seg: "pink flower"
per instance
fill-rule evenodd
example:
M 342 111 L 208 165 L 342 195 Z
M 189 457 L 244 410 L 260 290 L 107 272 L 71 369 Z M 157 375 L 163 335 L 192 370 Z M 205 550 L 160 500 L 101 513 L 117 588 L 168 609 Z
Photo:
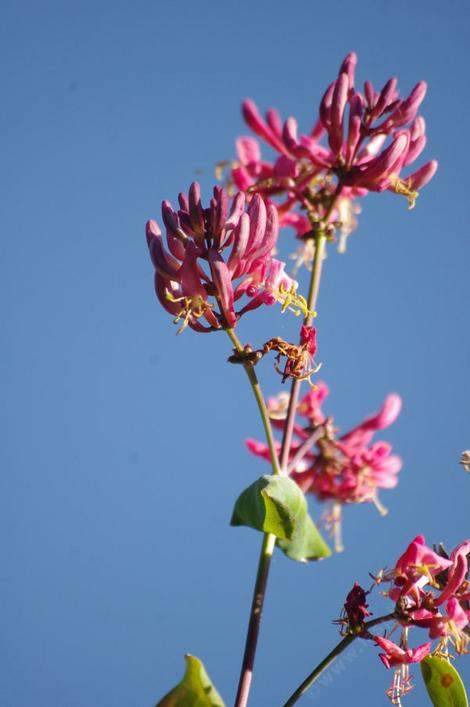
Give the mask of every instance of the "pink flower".
M 393 574 L 395 587 L 390 590 L 389 595 L 395 601 L 408 596 L 418 605 L 421 599 L 423 587 L 437 575 L 451 567 L 452 562 L 436 553 L 425 545 L 424 536 L 418 535 L 409 545 L 404 553 L 397 561 Z
M 376 644 L 386 652 L 378 655 L 380 659 L 387 668 L 395 667 L 400 665 L 420 662 L 429 654 L 431 647 L 431 641 L 423 644 L 414 649 L 406 649 L 402 648 L 389 639 L 375 635 L 374 639 Z
M 296 294 L 297 283 L 284 273 L 284 264 L 270 257 L 279 233 L 276 207 L 267 205 L 259 195 L 255 195 L 245 211 L 245 195 L 239 192 L 234 198 L 230 208 L 227 193 L 219 187 L 215 187 L 209 207 L 204 209 L 201 204 L 200 189 L 198 183 L 192 183 L 188 194 L 179 194 L 180 210 L 174 210 L 168 201 L 162 203 L 162 215 L 166 230 L 166 248 L 156 221 L 149 221 L 147 225 L 147 239 L 151 257 L 156 270 L 155 287 L 158 299 L 164 308 L 175 317 L 175 322 L 182 320 L 180 331 L 189 326 L 196 331 L 205 332 L 234 326 L 241 314 L 265 304 L 271 304 L 278 300 L 286 308 L 302 302 Z M 237 313 L 235 304 L 244 294 L 252 299 Z

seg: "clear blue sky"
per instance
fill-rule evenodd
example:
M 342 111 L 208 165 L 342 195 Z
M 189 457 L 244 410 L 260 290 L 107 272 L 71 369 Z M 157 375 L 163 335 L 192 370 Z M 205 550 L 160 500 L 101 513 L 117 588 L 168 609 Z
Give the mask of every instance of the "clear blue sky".
M 327 408 L 344 430 L 378 407 L 389 390 L 402 394 L 404 413 L 386 436 L 405 461 L 398 489 L 382 496 L 391 513 L 383 519 L 369 505 L 345 509 L 345 552 L 319 564 L 302 566 L 277 555 L 273 565 L 253 694 L 253 706 L 280 705 L 295 685 L 338 640 L 332 624 L 351 585 L 393 561 L 417 532 L 451 547 L 469 535 L 470 479 L 457 463 L 462 450 L 470 447 L 469 329 L 468 137 L 469 95 L 468 72 L 469 5 L 465 2 L 360 2 L 168 2 L 29 2 L 4 2 L 0 32 L 2 79 L 0 199 L 2 316 L 1 397 L 1 655 L 0 700 L 2 707 L 149 707 L 181 678 L 185 651 L 200 656 L 228 705 L 233 701 L 260 538 L 252 530 L 228 527 L 234 497 L 267 468 L 246 454 L 242 439 L 262 432 L 242 371 L 225 363 L 230 347 L 224 334 L 175 336 L 175 327 L 156 303 L 144 234 L 145 219 L 159 216 L 160 200 L 173 199 L 197 174 L 207 197 L 213 178 L 213 164 L 234 154 L 233 141 L 244 129 L 238 106 L 244 96 L 298 117 L 303 130 L 312 124 L 322 94 L 348 50 L 359 54 L 358 77 L 380 85 L 396 74 L 405 93 L 421 78 L 430 82 L 424 109 L 429 139 L 425 158 L 437 157 L 441 169 L 410 214 L 403 199 L 387 194 L 364 199 L 359 231 L 350 239 L 347 256 L 330 253 L 319 300 L 319 358 L 332 393 Z M 309 703 L 377 705 L 388 705 L 383 692 L 391 678 L 371 648 L 366 647 Z M 275 334 L 292 337 L 299 322 L 278 313 L 247 317 L 239 328 L 243 340 L 262 341 Z M 280 383 L 267 362 L 262 378 L 267 395 L 277 392 Z M 424 704 L 420 686 L 407 700 L 410 707 Z M 470 685 L 469 658 L 458 661 Z M 286 234 L 282 255 L 292 249 Z

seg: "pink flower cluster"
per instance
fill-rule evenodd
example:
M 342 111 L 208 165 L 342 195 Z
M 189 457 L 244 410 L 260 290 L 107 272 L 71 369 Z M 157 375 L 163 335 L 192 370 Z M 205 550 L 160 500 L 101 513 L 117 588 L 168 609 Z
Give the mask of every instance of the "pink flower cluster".
M 339 511 L 342 504 L 372 502 L 382 511 L 378 496 L 379 488 L 394 488 L 398 482 L 397 475 L 402 465 L 401 459 L 391 453 L 391 445 L 382 441 L 371 444 L 374 433 L 390 426 L 398 417 L 401 407 L 401 398 L 395 394 L 388 394 L 380 411 L 362 422 L 344 435 L 338 436 L 332 418 L 326 417 L 320 407 L 330 391 L 324 382 L 319 382 L 316 387 L 308 391 L 298 404 L 297 411 L 299 419 L 294 428 L 294 441 L 290 449 L 288 471 L 303 491 L 315 495 L 319 501 L 331 501 L 335 506 L 335 512 L 330 519 L 334 526 L 340 519 Z M 287 398 L 282 394 L 275 398 L 268 399 L 267 404 L 274 428 L 283 429 Z M 249 450 L 254 454 L 269 460 L 269 450 L 266 444 L 249 438 L 246 443 Z
M 327 89 L 320 104 L 319 117 L 309 133 L 299 135 L 296 118 L 290 117 L 283 123 L 276 109 L 269 108 L 264 119 L 253 100 L 245 100 L 242 105 L 244 119 L 253 132 L 278 153 L 279 157 L 272 163 L 262 160 L 259 143 L 251 137 L 241 136 L 236 143 L 238 161 L 232 167 L 232 181 L 242 191 L 256 190 L 265 195 L 286 194 L 286 200 L 277 204 L 281 225 L 291 225 L 300 236 L 311 230 L 313 220 L 294 210 L 296 205 L 311 213 L 315 210 L 317 219 L 328 215 L 333 220 L 344 217 L 345 209 L 329 211 L 330 202 L 316 198 L 313 204 L 310 198 L 312 184 L 320 184 L 326 195 L 335 195 L 338 208 L 342 199 L 348 201 L 351 197 L 389 190 L 403 194 L 409 199 L 410 208 L 414 205 L 418 190 L 430 181 L 437 169 L 437 161 L 431 160 L 409 175 L 403 177 L 401 172 L 419 157 L 426 145 L 425 122 L 418 112 L 426 92 L 426 84 L 421 80 L 407 98 L 401 98 L 397 90 L 397 78 L 391 78 L 380 91 L 376 91 L 370 81 L 365 81 L 363 94 L 355 88 L 356 55 L 350 52 L 342 63 L 337 77 Z M 336 177 L 336 183 L 330 182 L 332 176 Z
M 350 630 L 368 640 L 372 640 L 384 651 L 378 655 L 386 668 L 399 667 L 388 695 L 394 700 L 412 688 L 407 666 L 412 663 L 418 663 L 431 652 L 432 639 L 438 639 L 436 654 L 449 656 L 449 645 L 454 647 L 458 654 L 466 653 L 469 639 L 466 629 L 470 622 L 470 584 L 468 577 L 470 550 L 470 538 L 457 546 L 448 557 L 443 549 L 436 551 L 426 546 L 424 537 L 419 535 L 409 545 L 392 570 L 383 572 L 375 580 L 375 584 L 390 583 L 390 589 L 382 594 L 393 601 L 395 606 L 393 613 L 386 616 L 385 620 L 395 620 L 395 626 L 388 636 L 372 635 L 363 620 L 370 615 L 365 599 L 369 593 L 363 590 L 356 582 L 348 595 L 344 607 L 345 620 L 339 622 L 347 624 Z M 427 630 L 430 640 L 413 649 L 408 646 L 408 633 L 413 626 Z M 399 642 L 391 641 L 390 634 L 400 625 L 404 628 Z
M 164 308 L 175 317 L 175 322 L 182 320 L 181 332 L 187 325 L 199 333 L 233 327 L 241 315 L 264 304 L 270 305 L 279 300 L 284 307 L 303 301 L 296 296 L 297 283 L 284 272 L 285 264 L 270 257 L 278 237 L 278 220 L 276 208 L 272 205 L 266 206 L 262 198 L 257 194 L 245 210 L 245 194 L 237 193 L 230 206 L 226 190 L 215 186 L 209 208 L 202 208 L 199 184 L 193 182 L 188 194 L 179 194 L 179 209 L 175 211 L 167 200 L 162 203 L 162 215 L 166 230 L 166 248 L 159 227 L 153 219 L 147 223 L 147 241 L 155 271 L 155 286 L 157 297 Z M 245 294 L 251 299 L 239 311 L 235 311 L 235 303 Z

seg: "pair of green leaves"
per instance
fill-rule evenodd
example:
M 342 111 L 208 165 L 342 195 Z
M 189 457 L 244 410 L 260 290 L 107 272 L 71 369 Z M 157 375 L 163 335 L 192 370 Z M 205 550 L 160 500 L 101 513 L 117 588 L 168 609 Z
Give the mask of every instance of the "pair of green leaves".
M 237 499 L 230 524 L 236 526 L 244 525 L 266 533 L 274 534 L 277 539 L 277 544 L 284 553 L 293 560 L 305 562 L 330 556 L 331 552 L 309 515 L 306 498 L 297 484 L 290 477 L 265 475 L 249 486 Z
M 468 701 L 464 685 L 459 674 L 453 665 L 448 661 L 437 656 L 428 656 L 421 661 L 420 665 L 423 678 L 427 690 L 434 707 L 468 707 Z

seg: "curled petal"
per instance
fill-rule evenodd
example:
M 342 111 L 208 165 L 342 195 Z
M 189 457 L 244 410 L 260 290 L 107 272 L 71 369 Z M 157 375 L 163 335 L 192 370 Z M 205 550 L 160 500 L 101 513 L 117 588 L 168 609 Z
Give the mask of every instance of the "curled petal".
M 455 594 L 459 589 L 467 577 L 468 569 L 468 563 L 465 555 L 458 555 L 456 558 L 455 563 L 449 571 L 447 584 L 441 594 L 435 602 L 436 606 L 441 604 Z
M 356 447 L 368 444 L 375 432 L 389 427 L 397 418 L 401 411 L 402 403 L 400 396 L 393 393 L 387 396 L 381 409 L 378 413 L 366 419 L 359 425 L 346 434 L 341 437 L 341 442 L 350 447 Z

